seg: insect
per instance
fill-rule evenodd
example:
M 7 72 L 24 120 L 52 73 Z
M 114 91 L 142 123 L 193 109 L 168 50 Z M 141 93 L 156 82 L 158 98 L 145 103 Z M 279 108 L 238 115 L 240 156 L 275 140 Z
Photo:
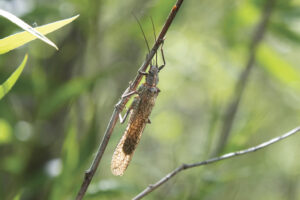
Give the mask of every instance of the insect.
M 158 75 L 160 71 L 165 65 L 165 60 L 162 46 L 164 46 L 162 42 L 161 50 L 163 65 L 158 67 L 157 62 L 157 53 L 156 56 L 156 64 L 150 64 L 150 68 L 148 72 L 139 71 L 140 74 L 145 75 L 146 79 L 145 83 L 139 86 L 137 90 L 129 93 L 123 96 L 123 98 L 136 94 L 132 103 L 125 114 L 124 118 L 119 114 L 121 124 L 122 122 L 123 124 L 129 114 L 130 118 L 126 129 L 114 152 L 111 163 L 111 170 L 114 175 L 118 176 L 122 176 L 127 168 L 131 160 L 135 150 L 140 140 L 142 134 L 147 123 L 151 123 L 149 117 L 153 108 L 155 104 L 155 101 L 160 91 L 157 85 L 159 80 Z M 142 31 L 149 50 L 149 46 L 144 33 L 138 20 L 138 22 Z M 154 32 L 155 39 L 156 41 L 155 30 Z M 154 27 L 152 19 L 151 19 L 153 27 Z

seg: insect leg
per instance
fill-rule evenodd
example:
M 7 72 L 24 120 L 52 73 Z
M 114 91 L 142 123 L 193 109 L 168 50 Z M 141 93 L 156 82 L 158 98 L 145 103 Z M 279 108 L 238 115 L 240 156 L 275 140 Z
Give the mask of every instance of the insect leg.
M 119 119 L 121 124 L 123 124 L 126 120 L 131 110 L 137 107 L 137 105 L 139 102 L 139 97 L 135 97 L 132 103 L 126 112 L 123 118 L 120 112 L 119 115 Z M 134 91 L 134 92 L 138 93 L 135 91 Z
M 138 71 L 139 74 L 147 76 L 149 74 L 146 72 L 142 71 Z
M 119 115 L 119 119 L 121 124 L 123 124 L 126 120 L 129 113 L 132 109 L 132 104 L 126 112 L 124 116 L 123 118 L 120 111 Z M 133 91 L 123 95 L 122 98 L 126 98 L 135 94 L 139 94 L 138 93 L 135 89 L 135 91 Z
M 162 40 L 161 51 L 163 61 L 163 65 L 162 65 L 158 68 L 160 72 L 161 68 L 162 70 L 165 65 L 166 64 L 164 55 L 163 48 L 164 40 Z
M 128 115 L 130 112 L 132 108 L 129 108 L 126 112 L 123 118 L 120 112 L 119 115 L 119 119 L 121 124 L 123 124 L 126 120 L 128 116 Z
M 122 95 L 122 98 L 125 98 L 131 96 L 138 93 L 136 92 L 138 91 L 134 91 L 130 92 L 126 94 Z

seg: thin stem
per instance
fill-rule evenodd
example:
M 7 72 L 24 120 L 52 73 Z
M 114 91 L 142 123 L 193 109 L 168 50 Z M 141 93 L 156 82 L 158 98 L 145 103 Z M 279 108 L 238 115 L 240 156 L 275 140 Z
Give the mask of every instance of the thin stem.
M 105 132 L 102 141 L 99 146 L 97 153 L 89 169 L 85 173 L 84 179 L 80 189 L 77 195 L 76 200 L 81 200 L 84 196 L 91 181 L 97 169 L 110 138 L 110 137 L 117 122 L 119 113 L 122 111 L 125 105 L 128 101 L 130 97 L 126 97 L 120 99 L 116 105 Z M 146 71 L 147 68 L 158 49 L 163 41 L 166 34 L 177 13 L 180 8 L 182 3 L 185 0 L 177 0 L 176 4 L 173 7 L 154 45 L 151 50 L 146 59 L 138 71 Z M 138 72 L 133 82 L 129 86 L 123 93 L 121 97 L 135 90 L 140 82 L 142 78 L 142 74 Z
M 183 164 L 179 167 L 175 169 L 154 184 L 150 185 L 143 191 L 133 198 L 135 200 L 141 199 L 142 198 L 159 187 L 163 184 L 165 183 L 180 172 L 184 170 L 205 165 L 211 164 L 216 162 L 234 157 L 243 155 L 257 151 L 271 145 L 280 141 L 287 138 L 287 137 L 291 136 L 300 131 L 300 126 L 299 126 L 282 135 L 278 137 L 276 137 L 270 140 L 253 147 L 251 147 L 247 149 L 229 153 L 223 155 L 219 157 L 215 157 L 204 161 L 190 164 Z
M 254 65 L 255 60 L 255 56 L 256 50 L 264 35 L 275 3 L 275 0 L 267 0 L 266 5 L 265 3 L 263 14 L 254 34 L 249 47 L 249 57 L 247 61 L 244 69 L 240 75 L 235 87 L 234 93 L 231 100 L 226 109 L 225 112 L 221 128 L 220 138 L 216 148 L 212 155 L 215 156 L 222 152 L 227 143 L 234 121 L 240 103 L 252 69 Z

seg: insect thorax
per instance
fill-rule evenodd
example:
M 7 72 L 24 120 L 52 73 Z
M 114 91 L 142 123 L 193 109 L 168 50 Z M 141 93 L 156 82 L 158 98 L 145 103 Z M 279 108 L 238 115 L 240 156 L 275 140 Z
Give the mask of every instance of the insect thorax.
M 155 86 L 157 85 L 159 80 L 158 75 L 159 70 L 157 66 L 153 65 L 152 66 L 151 64 L 150 69 L 146 77 L 146 84 L 150 86 Z

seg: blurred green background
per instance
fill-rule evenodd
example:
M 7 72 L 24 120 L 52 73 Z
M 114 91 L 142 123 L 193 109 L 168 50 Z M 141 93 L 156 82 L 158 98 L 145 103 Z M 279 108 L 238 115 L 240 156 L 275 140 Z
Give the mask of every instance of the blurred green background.
M 152 47 L 154 38 L 150 19 L 152 15 L 158 33 L 175 1 L 112 0 L 108 1 L 94 0 L 0 0 L 0 7 L 18 16 L 28 23 L 41 25 L 80 14 L 79 18 L 69 25 L 49 35 L 61 50 L 57 51 L 38 40 L 0 57 L 0 82 L 4 81 L 21 61 L 25 52 L 29 52 L 29 60 L 24 72 L 10 93 L 0 101 L 0 199 L 45 200 L 74 199 L 83 180 L 84 171 L 90 166 L 107 125 L 115 104 L 130 80 L 134 78 L 147 53 L 146 46 L 137 23 L 131 13 L 139 17 Z M 126 126 L 117 124 L 97 172 L 86 195 L 85 200 L 106 199 L 130 199 L 151 183 L 155 182 L 180 164 L 201 161 L 209 158 L 218 144 L 225 109 L 234 95 L 234 87 L 247 62 L 252 36 L 261 17 L 265 1 L 259 0 L 186 0 L 167 34 L 164 47 L 167 66 L 161 71 L 159 86 L 161 90 L 151 117 L 152 124 L 147 126 L 131 163 L 124 176 L 115 178 L 110 171 L 110 163 L 113 152 Z M 220 154 L 253 146 L 285 132 L 299 125 L 300 57 L 300 0 L 277 0 L 263 39 L 257 51 L 257 58 L 245 89 L 227 144 Z M 161 199 L 250 200 L 254 199 L 271 200 L 300 200 L 300 135 L 295 136 L 256 153 L 183 172 L 150 195 L 145 199 Z M 0 23 L 0 38 L 22 30 L 2 17 Z

